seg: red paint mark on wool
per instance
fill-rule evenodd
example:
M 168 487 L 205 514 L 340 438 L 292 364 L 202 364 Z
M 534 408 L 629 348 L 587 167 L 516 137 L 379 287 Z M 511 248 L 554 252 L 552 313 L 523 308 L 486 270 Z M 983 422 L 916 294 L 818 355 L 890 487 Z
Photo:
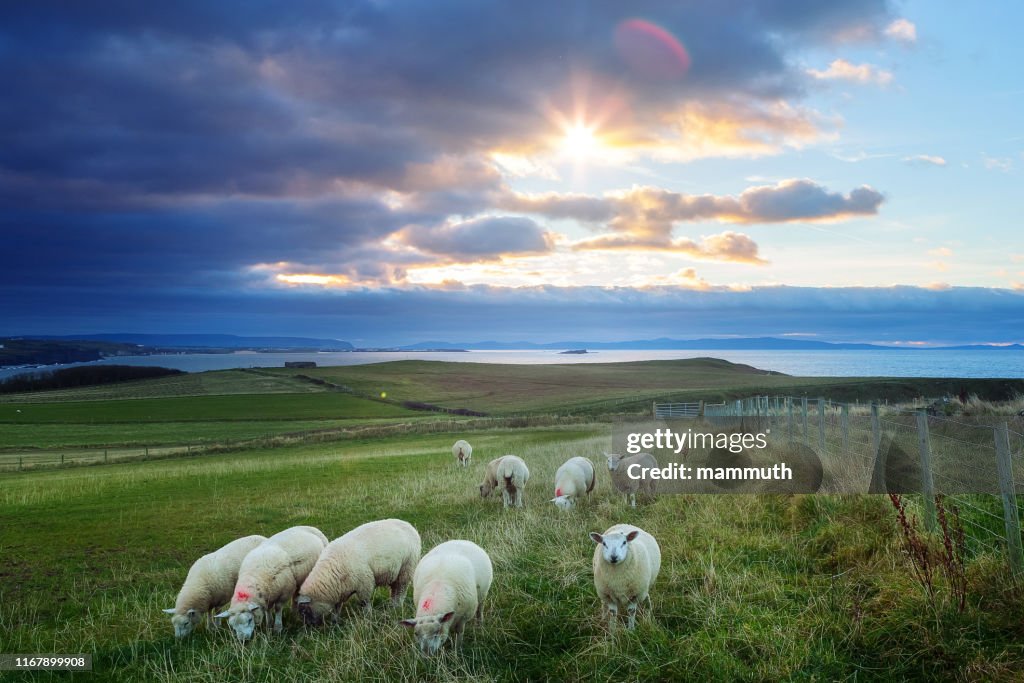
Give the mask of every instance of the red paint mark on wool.
M 562 494 L 562 492 L 560 488 L 556 488 L 556 489 L 555 493 L 556 497 L 560 497 Z
M 422 606 L 423 609 L 430 609 L 433 603 L 432 598 L 428 598 L 423 601 Z
M 242 590 L 236 591 L 236 598 L 240 600 L 246 600 L 251 597 L 249 593 Z

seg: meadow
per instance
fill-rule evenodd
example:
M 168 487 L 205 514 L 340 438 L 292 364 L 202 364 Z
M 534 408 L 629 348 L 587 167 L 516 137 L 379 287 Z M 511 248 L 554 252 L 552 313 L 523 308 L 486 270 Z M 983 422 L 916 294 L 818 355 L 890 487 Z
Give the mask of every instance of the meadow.
M 451 432 L 405 434 L 367 431 L 336 438 L 148 461 L 0 473 L 0 653 L 93 653 L 96 680 L 292 681 L 783 680 L 1020 680 L 1024 673 L 1024 599 L 999 550 L 973 546 L 966 569 L 967 601 L 962 612 L 940 580 L 936 601 L 929 600 L 908 564 L 895 511 L 886 495 L 663 495 L 632 510 L 613 492 L 603 466 L 592 498 L 567 514 L 550 505 L 555 468 L 570 456 L 585 455 L 600 465 L 613 439 L 608 421 L 521 428 L 486 427 L 462 434 L 448 416 L 414 411 L 419 419 L 443 419 Z M 311 523 L 333 538 L 364 522 L 387 517 L 405 518 L 420 531 L 425 549 L 450 538 L 471 539 L 489 551 L 496 570 L 483 624 L 470 624 L 463 648 L 423 660 L 398 620 L 414 613 L 410 595 L 399 610 L 389 610 L 381 590 L 369 616 L 350 606 L 340 626 L 310 630 L 289 616 L 282 637 L 263 634 L 242 646 L 225 630 L 200 630 L 186 641 L 176 642 L 166 614 L 192 560 L 236 537 Z M 663 569 L 635 631 L 609 631 L 593 588 L 589 533 L 622 521 L 650 531 L 662 545 Z M 38 423 L 0 423 L 1 434 L 17 424 L 29 424 L 59 441 L 64 420 L 89 404 L 115 428 L 158 428 L 144 418 L 162 409 L 152 401 L 183 399 L 139 385 L 136 398 L 115 398 L 97 391 L 89 400 L 21 401 L 43 412 Z M 303 394 L 324 399 L 324 412 L 339 409 L 341 399 L 361 401 L 384 410 L 401 410 L 401 404 L 369 400 L 370 391 L 395 391 L 400 382 L 391 378 L 363 387 L 366 397 L 339 390 L 257 395 L 225 394 L 260 410 L 285 412 L 279 422 L 304 423 L 317 404 L 287 403 Z M 488 459 L 507 453 L 522 455 L 532 469 L 523 510 L 502 510 L 499 497 L 481 501 L 476 489 Z M 229 424 L 244 411 L 197 397 L 179 406 L 173 425 Z M 450 452 L 451 443 L 462 435 L 475 446 L 472 468 L 456 468 Z M 348 416 L 343 411 L 334 417 L 365 425 L 408 424 L 409 416 Z M 583 406 L 620 399 L 583 386 L 575 394 Z M 67 674 L 20 674 L 9 680 L 57 680 Z M 524 391 L 529 411 L 549 400 Z M 469 387 L 449 401 L 451 407 L 481 387 Z M 725 370 L 720 385 L 743 382 Z M 417 400 L 439 402 L 444 396 L 417 394 Z M 692 388 L 677 377 L 674 392 Z M 600 370 L 597 384 L 616 372 Z M 523 407 L 507 403 L 510 415 Z

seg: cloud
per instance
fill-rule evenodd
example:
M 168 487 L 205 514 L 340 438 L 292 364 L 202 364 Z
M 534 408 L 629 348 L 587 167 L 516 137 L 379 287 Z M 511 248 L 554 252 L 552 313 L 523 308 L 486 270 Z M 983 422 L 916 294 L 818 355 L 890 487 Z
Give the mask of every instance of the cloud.
M 737 196 L 725 195 L 693 195 L 639 185 L 625 191 L 596 196 L 551 193 L 535 195 L 508 192 L 497 200 L 499 205 L 509 210 L 543 215 L 550 218 L 563 219 L 569 218 L 590 224 L 605 223 L 614 232 L 663 238 L 670 235 L 675 223 L 711 220 L 748 224 L 838 220 L 854 216 L 876 214 L 885 197 L 869 186 L 858 187 L 845 195 L 833 192 L 808 179 L 787 179 L 772 185 L 750 187 Z
M 939 247 L 929 250 L 927 253 L 932 256 L 941 257 L 949 257 L 953 256 L 953 250 L 947 247 Z
M 917 32 L 915 24 L 905 18 L 898 18 L 890 23 L 884 30 L 884 34 L 888 37 L 897 41 L 907 44 L 914 44 L 917 40 Z
M 904 157 L 902 160 L 908 163 L 920 165 L 927 165 L 943 167 L 947 165 L 947 160 L 941 156 L 933 155 L 921 154 L 917 155 Z
M 759 257 L 758 246 L 748 235 L 727 231 L 720 234 L 702 237 L 699 243 L 687 238 L 673 240 L 658 235 L 640 236 L 631 234 L 615 235 L 608 235 L 582 241 L 573 245 L 573 250 L 648 250 L 679 253 L 698 259 L 711 261 L 743 263 L 762 265 L 768 262 Z
M 506 256 L 546 253 L 553 249 L 553 236 L 532 220 L 520 217 L 499 216 L 482 218 L 435 227 L 409 226 L 397 234 L 396 238 L 404 244 L 435 255 L 458 261 L 475 261 L 494 260 Z
M 808 69 L 807 73 L 817 80 L 839 80 L 864 84 L 888 85 L 894 80 L 891 72 L 866 63 L 857 65 L 843 59 L 836 59 L 830 63 L 829 67 L 825 70 Z
M 1013 161 L 1011 158 L 1001 157 L 990 157 L 986 155 L 983 155 L 983 162 L 986 169 L 998 171 L 1006 173 L 1012 171 L 1014 167 Z

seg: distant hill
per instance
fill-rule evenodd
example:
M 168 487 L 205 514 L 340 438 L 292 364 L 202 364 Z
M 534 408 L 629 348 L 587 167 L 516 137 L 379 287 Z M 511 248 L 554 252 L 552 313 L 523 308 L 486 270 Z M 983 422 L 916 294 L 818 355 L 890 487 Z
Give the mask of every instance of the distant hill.
M 254 348 L 340 350 L 353 350 L 353 345 L 346 341 L 331 339 L 275 336 L 261 337 L 254 337 L 220 334 L 153 334 L 131 333 L 110 333 L 104 334 L 64 336 L 36 336 L 32 338 L 68 341 L 98 341 L 115 342 L 162 348 L 216 348 L 225 349 Z
M 485 350 L 595 350 L 908 350 L 1024 350 L 1024 346 L 1017 344 L 1005 346 L 979 345 L 968 345 L 948 347 L 902 347 L 862 343 L 827 342 L 817 340 L 764 337 L 751 338 L 701 339 L 684 340 L 665 338 L 612 342 L 579 341 L 575 340 L 546 343 L 485 341 L 477 342 L 454 342 L 428 341 L 401 347 L 407 351 L 456 349 Z
M 458 342 L 454 343 L 431 341 L 404 346 L 402 350 L 414 350 L 459 348 L 477 350 L 553 350 L 576 349 L 599 350 L 867 350 L 892 348 L 877 345 L 852 343 L 834 343 L 802 339 L 785 339 L 766 337 L 752 338 L 704 339 L 684 340 L 664 338 L 618 342 L 564 341 L 548 343 L 483 341 L 479 342 Z

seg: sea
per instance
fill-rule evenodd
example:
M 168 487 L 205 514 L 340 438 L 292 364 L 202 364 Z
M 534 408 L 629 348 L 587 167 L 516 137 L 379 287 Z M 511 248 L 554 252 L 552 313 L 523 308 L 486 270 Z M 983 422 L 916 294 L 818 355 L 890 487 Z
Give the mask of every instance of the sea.
M 1024 350 L 936 350 L 880 349 L 876 350 L 614 350 L 589 352 L 585 354 L 566 354 L 550 350 L 518 350 L 446 352 L 365 351 L 343 352 L 303 352 L 297 353 L 240 351 L 231 353 L 201 354 L 188 353 L 113 357 L 90 363 L 0 369 L 0 380 L 20 374 L 35 373 L 71 366 L 113 364 L 168 367 L 189 372 L 258 367 L 283 367 L 286 361 L 314 361 L 319 366 L 342 366 L 410 360 L 511 364 L 553 364 L 608 363 L 712 357 L 796 376 L 925 377 L 990 378 L 1024 378 Z

